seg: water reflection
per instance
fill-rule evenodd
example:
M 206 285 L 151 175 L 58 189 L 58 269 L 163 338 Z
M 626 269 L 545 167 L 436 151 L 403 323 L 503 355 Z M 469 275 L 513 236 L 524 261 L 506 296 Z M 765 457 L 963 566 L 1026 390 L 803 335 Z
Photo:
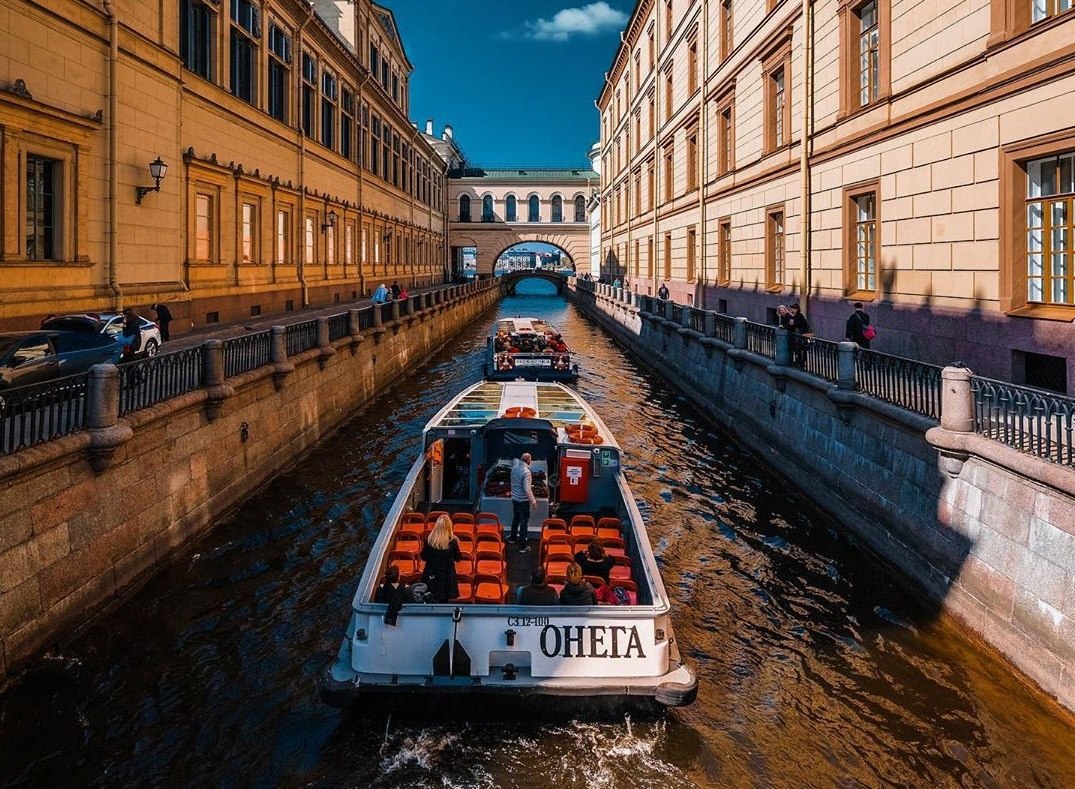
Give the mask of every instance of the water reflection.
M 502 302 L 501 315 L 537 314 L 555 323 L 585 360 L 579 385 L 627 449 L 626 470 L 643 511 L 675 610 L 676 634 L 701 678 L 698 703 L 657 721 L 465 722 L 358 719 L 318 703 L 313 680 L 342 633 L 353 588 L 380 523 L 419 445 L 421 427 L 450 396 L 480 377 L 484 344 L 493 313 L 367 409 L 297 468 L 274 481 L 228 522 L 190 548 L 137 595 L 0 700 L 0 785 L 503 787 L 834 786 L 1064 786 L 1075 773 L 1073 730 L 991 656 L 945 620 L 933 620 L 846 535 L 656 377 L 641 370 L 600 332 L 557 297 L 520 297 Z

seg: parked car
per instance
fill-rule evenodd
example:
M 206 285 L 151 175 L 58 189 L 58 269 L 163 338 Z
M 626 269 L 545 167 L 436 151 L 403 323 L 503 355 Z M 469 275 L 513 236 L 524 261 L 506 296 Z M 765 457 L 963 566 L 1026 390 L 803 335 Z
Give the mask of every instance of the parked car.
M 110 335 L 84 332 L 44 330 L 29 332 L 12 332 L 0 334 L 0 388 L 8 388 L 25 385 L 86 371 L 95 363 L 118 363 L 122 352 L 123 345 Z
M 124 317 L 121 313 L 103 312 L 65 315 L 49 318 L 42 323 L 42 329 L 97 333 L 118 339 L 122 333 Z M 162 341 L 159 329 L 154 322 L 140 316 L 141 339 L 138 356 L 156 356 Z

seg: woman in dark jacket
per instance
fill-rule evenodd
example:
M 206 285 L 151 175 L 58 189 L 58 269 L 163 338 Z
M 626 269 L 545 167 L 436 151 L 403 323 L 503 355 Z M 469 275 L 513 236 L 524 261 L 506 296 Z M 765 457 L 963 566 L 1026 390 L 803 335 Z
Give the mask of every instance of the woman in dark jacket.
M 440 515 L 423 548 L 420 556 L 425 563 L 422 580 L 427 586 L 431 601 L 437 603 L 444 603 L 458 596 L 459 592 L 455 566 L 455 562 L 461 559 L 461 555 L 458 540 L 454 538 L 453 525 L 448 515 Z
M 583 577 L 582 569 L 578 563 L 572 562 L 567 569 L 566 578 L 567 582 L 560 594 L 560 605 L 597 605 L 598 601 L 594 588 Z
M 580 565 L 583 576 L 596 576 L 602 578 L 608 584 L 611 569 L 615 562 L 613 558 L 607 555 L 604 548 L 598 542 L 594 541 L 589 543 L 585 551 L 580 551 L 575 554 L 575 562 Z

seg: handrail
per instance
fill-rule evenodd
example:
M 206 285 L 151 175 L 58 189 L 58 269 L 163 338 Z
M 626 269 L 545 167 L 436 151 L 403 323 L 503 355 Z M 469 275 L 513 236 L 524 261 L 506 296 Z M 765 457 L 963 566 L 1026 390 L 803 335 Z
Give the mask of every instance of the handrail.
M 0 455 L 6 454 L 84 429 L 89 373 L 85 372 L 36 384 L 0 390 Z
M 1014 448 L 1063 465 L 1075 465 L 1075 399 L 1061 394 L 977 376 L 971 376 L 971 387 L 974 399 L 974 432 Z
M 201 347 L 194 347 L 171 353 L 125 363 L 119 366 L 119 411 L 120 415 L 148 407 L 201 387 L 203 368 Z

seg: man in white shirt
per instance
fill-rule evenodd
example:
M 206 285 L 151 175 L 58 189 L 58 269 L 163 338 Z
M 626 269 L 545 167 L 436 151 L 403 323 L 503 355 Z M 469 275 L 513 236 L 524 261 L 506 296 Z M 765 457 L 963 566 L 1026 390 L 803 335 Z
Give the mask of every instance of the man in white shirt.
M 530 453 L 523 453 L 520 458 L 513 461 L 511 476 L 511 491 L 513 514 L 509 542 L 518 542 L 520 554 L 530 550 L 527 540 L 530 512 L 536 508 L 537 502 L 532 490 L 532 474 L 530 469 L 531 457 Z

